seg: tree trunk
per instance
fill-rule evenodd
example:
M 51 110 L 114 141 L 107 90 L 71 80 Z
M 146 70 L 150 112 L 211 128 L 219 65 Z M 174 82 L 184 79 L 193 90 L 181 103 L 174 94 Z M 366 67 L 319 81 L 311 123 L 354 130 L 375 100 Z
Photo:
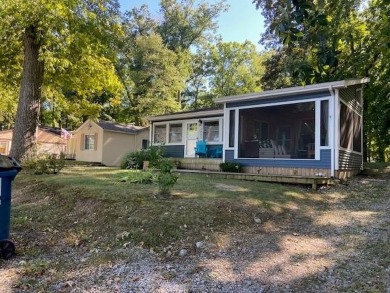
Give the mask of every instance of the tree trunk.
M 15 127 L 13 133 L 12 146 L 9 154 L 18 160 L 20 160 L 26 155 L 28 155 L 35 150 L 36 142 L 36 135 L 40 110 L 40 106 L 41 90 L 43 81 L 44 65 L 43 61 L 39 59 L 39 53 L 41 45 L 40 37 L 38 32 L 36 26 L 32 25 L 25 29 L 24 44 L 24 57 L 22 78 L 21 82 L 18 105 L 15 120 Z

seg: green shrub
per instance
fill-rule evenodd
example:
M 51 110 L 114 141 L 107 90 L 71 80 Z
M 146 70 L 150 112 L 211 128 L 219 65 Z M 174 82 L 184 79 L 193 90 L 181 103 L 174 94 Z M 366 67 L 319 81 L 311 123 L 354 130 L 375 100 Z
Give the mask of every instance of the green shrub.
M 27 157 L 23 159 L 22 164 L 25 169 L 32 170 L 36 174 L 56 174 L 60 172 L 64 168 L 65 164 L 64 154 L 59 155 L 53 154 L 48 155 L 43 155 L 32 157 L 34 156 Z
M 172 173 L 172 171 L 173 167 L 172 162 L 167 159 L 163 159 L 161 162 L 159 167 L 160 171 L 158 175 L 157 180 L 159 188 L 159 194 L 164 197 L 169 197 L 171 194 L 171 189 L 174 185 L 177 182 L 178 178 L 177 174 Z
M 238 173 L 242 172 L 242 166 L 240 164 L 233 162 L 224 162 L 220 164 L 220 170 L 223 172 L 227 172 Z
M 158 167 L 161 161 L 164 151 L 163 147 L 159 146 L 151 146 L 146 149 L 128 153 L 122 158 L 120 166 L 121 169 L 142 169 L 144 161 L 149 161 L 149 167 Z

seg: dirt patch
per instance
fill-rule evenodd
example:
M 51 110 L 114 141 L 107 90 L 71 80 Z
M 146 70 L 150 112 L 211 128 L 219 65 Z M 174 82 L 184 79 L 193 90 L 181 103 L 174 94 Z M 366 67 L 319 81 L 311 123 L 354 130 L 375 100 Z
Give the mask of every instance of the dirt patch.
M 219 190 L 235 192 L 245 192 L 248 190 L 244 188 L 239 186 L 225 184 L 219 183 L 220 184 L 215 184 L 215 188 L 219 189 Z

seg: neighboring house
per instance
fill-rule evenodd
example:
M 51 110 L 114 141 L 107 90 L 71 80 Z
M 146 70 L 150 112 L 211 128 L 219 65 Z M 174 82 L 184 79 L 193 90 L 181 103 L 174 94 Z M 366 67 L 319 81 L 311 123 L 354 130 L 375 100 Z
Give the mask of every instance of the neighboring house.
M 365 78 L 338 81 L 298 87 L 294 87 L 219 98 L 215 102 L 223 105 L 223 110 L 215 110 L 177 113 L 169 115 L 151 117 L 151 136 L 152 144 L 165 143 L 170 155 L 174 157 L 195 157 L 193 149 L 196 140 L 205 140 L 207 144 L 223 144 L 223 160 L 242 164 L 246 172 L 257 174 L 320 176 L 343 178 L 358 173 L 362 167 L 363 151 L 362 143 L 363 119 L 363 86 L 370 80 Z M 208 136 L 209 126 L 205 121 L 214 121 L 213 127 L 218 123 L 218 134 L 210 142 Z M 172 139 L 174 132 L 180 132 L 180 138 L 176 141 Z M 211 115 L 202 116 L 207 113 Z
M 100 163 L 107 166 L 119 166 L 122 158 L 126 153 L 148 147 L 149 128 L 145 127 L 141 127 L 132 125 L 124 125 L 115 123 L 108 121 L 103 121 L 95 122 L 91 120 L 87 120 L 74 132 L 68 144 L 68 154 L 72 154 L 77 161 L 82 161 Z
M 64 138 L 61 137 L 61 128 L 47 127 L 39 126 L 36 133 L 37 137 L 37 150 L 38 154 L 58 154 L 66 152 L 67 142 Z M 0 131 L 0 154 L 4 155 L 8 155 L 11 148 L 12 142 L 13 130 L 12 129 Z

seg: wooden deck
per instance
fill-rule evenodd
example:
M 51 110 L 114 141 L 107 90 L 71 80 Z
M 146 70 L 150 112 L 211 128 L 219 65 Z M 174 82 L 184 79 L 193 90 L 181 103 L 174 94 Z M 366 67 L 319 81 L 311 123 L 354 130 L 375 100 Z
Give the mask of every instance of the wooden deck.
M 271 182 L 280 183 L 305 184 L 311 185 L 313 190 L 316 190 L 318 185 L 326 185 L 331 184 L 333 180 L 327 177 L 312 177 L 294 176 L 272 175 L 251 174 L 245 173 L 234 173 L 222 172 L 199 170 L 191 170 L 179 169 L 174 172 L 185 173 L 190 173 L 203 174 L 213 178 L 233 179 L 253 181 Z

